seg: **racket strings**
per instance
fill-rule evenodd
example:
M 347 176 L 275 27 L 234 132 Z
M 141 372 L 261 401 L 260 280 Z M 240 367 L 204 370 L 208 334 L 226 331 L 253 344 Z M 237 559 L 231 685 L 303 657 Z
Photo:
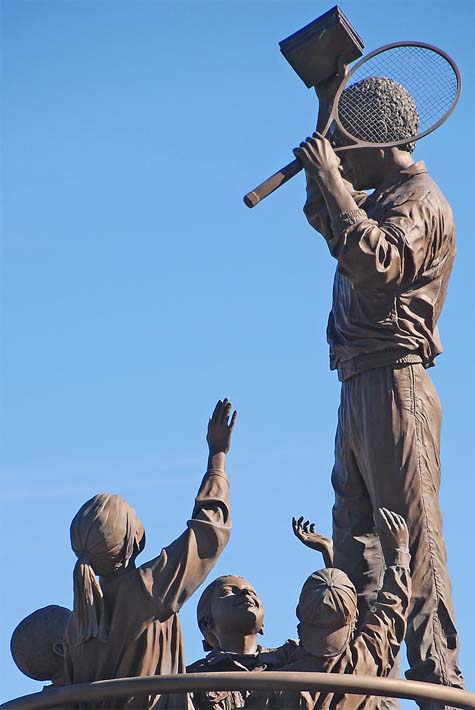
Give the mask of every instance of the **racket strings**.
M 338 107 L 338 119 L 345 130 L 357 140 L 373 143 L 383 143 L 405 140 L 410 143 L 422 133 L 430 129 L 448 113 L 457 97 L 458 79 L 456 72 L 448 60 L 430 48 L 413 45 L 404 45 L 386 49 L 363 62 L 351 77 L 340 97 Z

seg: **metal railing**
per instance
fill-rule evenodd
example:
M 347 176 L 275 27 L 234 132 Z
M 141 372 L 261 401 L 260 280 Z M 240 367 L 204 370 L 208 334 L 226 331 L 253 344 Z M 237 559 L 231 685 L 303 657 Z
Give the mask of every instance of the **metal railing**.
M 475 710 L 475 693 L 429 683 L 378 678 L 369 676 L 322 673 L 271 671 L 270 672 L 238 672 L 195 673 L 175 675 L 142 677 L 107 680 L 61 687 L 51 686 L 39 692 L 8 701 L 0 705 L 0 710 L 38 710 L 82 702 L 161 693 L 180 693 L 211 690 L 284 691 L 296 691 L 303 690 L 403 698 L 423 702 L 450 706 L 467 710 Z

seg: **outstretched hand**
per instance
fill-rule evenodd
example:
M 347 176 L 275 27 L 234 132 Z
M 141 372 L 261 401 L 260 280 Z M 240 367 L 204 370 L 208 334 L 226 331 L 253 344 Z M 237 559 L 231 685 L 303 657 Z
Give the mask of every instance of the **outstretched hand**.
M 311 523 L 307 519 L 304 523 L 304 515 L 299 518 L 292 517 L 292 526 L 295 536 L 305 545 L 311 549 L 322 553 L 326 567 L 332 566 L 333 562 L 333 546 L 332 541 L 328 538 L 315 531 L 315 523 Z
M 386 553 L 398 548 L 408 548 L 409 544 L 409 532 L 404 518 L 398 514 L 385 508 L 379 508 L 376 518 L 376 524 L 382 548 Z
M 207 439 L 210 455 L 214 455 L 220 453 L 227 453 L 230 447 L 232 434 L 237 416 L 236 410 L 231 417 L 232 403 L 225 398 L 223 401 L 219 400 L 216 405 L 208 424 Z

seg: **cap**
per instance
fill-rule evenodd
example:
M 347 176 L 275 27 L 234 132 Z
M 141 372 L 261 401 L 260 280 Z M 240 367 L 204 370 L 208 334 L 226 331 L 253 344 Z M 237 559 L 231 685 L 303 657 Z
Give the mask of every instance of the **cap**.
M 298 626 L 299 637 L 305 650 L 313 655 L 320 656 L 334 656 L 342 652 L 349 641 L 357 614 L 357 594 L 354 586 L 346 574 L 337 568 L 329 568 L 315 572 L 309 576 L 302 588 L 296 612 L 301 623 Z

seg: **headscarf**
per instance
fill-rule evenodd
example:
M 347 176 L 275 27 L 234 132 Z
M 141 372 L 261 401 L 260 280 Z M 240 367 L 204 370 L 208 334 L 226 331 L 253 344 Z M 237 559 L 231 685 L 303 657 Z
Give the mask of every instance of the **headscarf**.
M 82 506 L 72 521 L 70 531 L 72 549 L 78 558 L 73 572 L 74 586 L 74 601 L 73 616 L 68 627 L 68 643 L 74 647 L 92 638 L 99 638 L 103 640 L 107 639 L 107 623 L 104 612 L 102 589 L 96 575 L 107 576 L 126 565 L 132 556 L 137 554 L 143 549 L 145 542 L 144 528 L 135 511 L 126 501 L 119 496 L 111 494 L 100 494 L 93 497 Z

